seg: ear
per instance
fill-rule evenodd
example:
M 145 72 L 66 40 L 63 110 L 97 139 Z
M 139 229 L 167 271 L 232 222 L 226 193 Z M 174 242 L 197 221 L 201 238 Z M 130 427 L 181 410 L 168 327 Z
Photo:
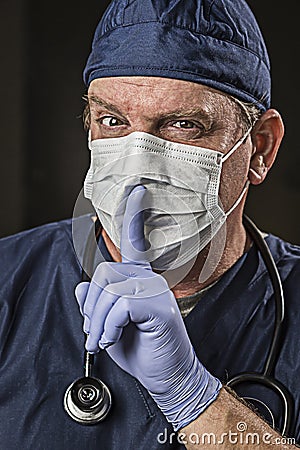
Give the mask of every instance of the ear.
M 257 185 L 263 182 L 266 177 L 269 170 L 272 166 L 274 162 L 284 134 L 284 126 L 280 115 L 275 109 L 269 109 L 262 115 L 255 125 L 251 134 L 253 149 L 248 176 L 250 183 L 254 185 Z

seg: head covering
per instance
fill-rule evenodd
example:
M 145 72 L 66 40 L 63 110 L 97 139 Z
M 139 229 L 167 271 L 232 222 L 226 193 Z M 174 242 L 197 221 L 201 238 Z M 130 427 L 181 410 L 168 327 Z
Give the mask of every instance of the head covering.
M 96 29 L 90 54 L 84 72 L 84 80 L 87 86 L 96 78 L 123 76 L 158 76 L 200 83 L 234 96 L 243 101 L 255 103 L 262 111 L 270 107 L 270 67 L 268 55 L 264 41 L 256 20 L 245 0 L 112 0 Z

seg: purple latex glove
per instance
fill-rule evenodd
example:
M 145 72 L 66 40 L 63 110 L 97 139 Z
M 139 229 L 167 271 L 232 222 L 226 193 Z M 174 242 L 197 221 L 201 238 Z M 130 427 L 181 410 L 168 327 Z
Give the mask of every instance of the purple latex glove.
M 87 351 L 95 353 L 104 348 L 112 359 L 124 370 L 139 380 L 148 391 L 176 431 L 185 426 L 197 417 L 217 396 L 221 388 L 221 383 L 206 370 L 196 357 L 174 296 L 170 290 L 166 281 L 162 276 L 153 272 L 150 265 L 143 256 L 145 249 L 143 210 L 143 198 L 145 191 L 144 186 L 136 186 L 128 197 L 122 230 L 121 245 L 122 263 L 103 262 L 99 264 L 90 283 L 80 283 L 76 289 L 76 297 L 84 318 L 84 330 L 88 335 L 86 346 Z

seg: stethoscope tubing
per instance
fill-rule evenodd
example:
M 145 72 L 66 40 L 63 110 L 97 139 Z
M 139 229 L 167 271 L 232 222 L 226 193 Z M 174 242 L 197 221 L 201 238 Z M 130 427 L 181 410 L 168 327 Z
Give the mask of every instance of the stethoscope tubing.
M 237 386 L 243 383 L 254 383 L 263 385 L 277 393 L 281 399 L 283 407 L 283 423 L 281 431 L 282 435 L 290 434 L 292 430 L 292 422 L 294 406 L 293 398 L 286 387 L 272 376 L 274 372 L 275 367 L 281 348 L 282 331 L 285 315 L 285 302 L 282 284 L 280 276 L 273 257 L 267 244 L 260 231 L 249 217 L 243 215 L 243 223 L 246 229 L 259 251 L 261 255 L 270 277 L 274 293 L 275 303 L 275 317 L 273 334 L 271 343 L 262 373 L 250 372 L 244 372 L 236 375 L 227 380 L 226 385 L 232 388 L 237 388 Z

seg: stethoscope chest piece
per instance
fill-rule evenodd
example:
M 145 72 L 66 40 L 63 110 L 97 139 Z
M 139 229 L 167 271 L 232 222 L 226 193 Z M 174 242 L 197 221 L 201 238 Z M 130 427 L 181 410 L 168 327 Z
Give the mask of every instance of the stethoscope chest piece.
M 105 419 L 111 407 L 111 395 L 107 386 L 100 380 L 93 377 L 86 376 L 74 381 L 67 389 L 64 398 L 64 408 L 71 418 L 77 422 L 86 425 L 93 425 Z

